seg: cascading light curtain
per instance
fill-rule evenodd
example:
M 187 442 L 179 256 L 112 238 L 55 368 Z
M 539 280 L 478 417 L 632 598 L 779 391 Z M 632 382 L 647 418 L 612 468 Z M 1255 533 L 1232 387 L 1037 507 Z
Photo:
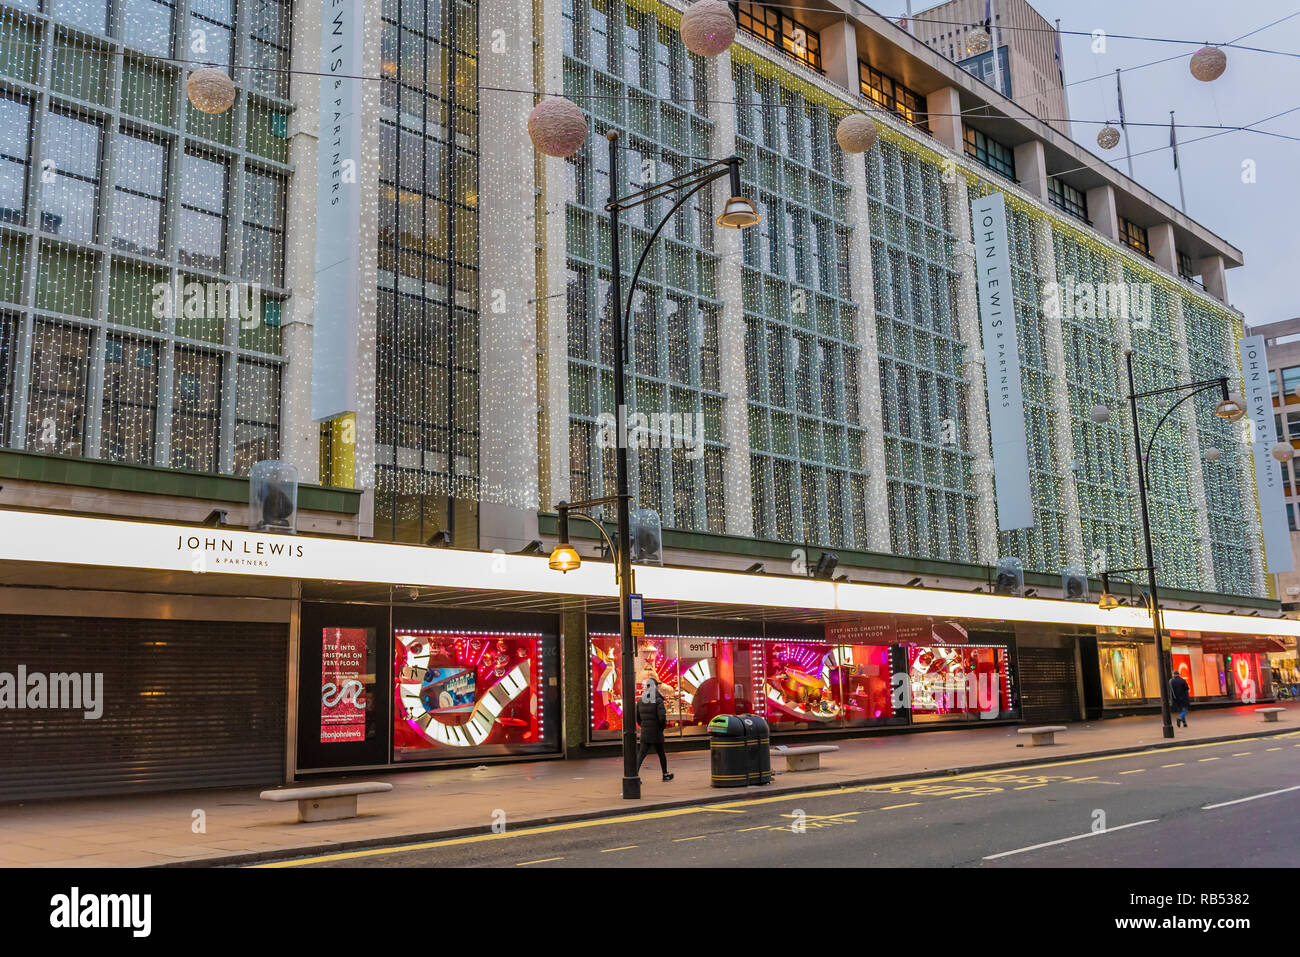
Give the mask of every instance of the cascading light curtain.
M 291 11 L 288 0 L 191 0 L 184 18 L 173 4 L 144 0 L 9 0 L 0 6 L 0 75 L 11 81 L 0 95 L 0 445 L 34 452 L 237 474 L 278 453 L 285 223 Z M 239 92 L 233 109 L 217 117 L 197 112 L 184 96 L 185 68 L 167 58 L 215 65 L 231 71 Z
M 606 130 L 619 130 L 620 181 L 624 195 L 688 172 L 710 155 L 711 109 L 707 100 L 704 61 L 684 49 L 677 27 L 653 4 L 603 0 L 563 0 L 565 94 L 585 110 L 593 134 L 566 166 L 567 284 L 571 495 L 574 500 L 613 494 L 615 487 L 615 450 L 601 441 L 601 416 L 616 416 L 613 377 L 613 321 L 617 312 L 611 298 L 610 221 L 604 209 L 611 188 Z M 711 193 L 707 188 L 688 201 L 661 234 L 640 275 L 629 321 L 628 409 L 633 413 L 683 415 L 703 424 L 703 441 L 689 449 L 683 441 L 632 446 L 629 462 L 633 508 L 656 509 L 665 528 L 720 532 L 726 530 L 718 330 L 720 308 Z M 674 198 L 654 201 L 623 216 L 621 235 L 625 303 L 632 268 Z

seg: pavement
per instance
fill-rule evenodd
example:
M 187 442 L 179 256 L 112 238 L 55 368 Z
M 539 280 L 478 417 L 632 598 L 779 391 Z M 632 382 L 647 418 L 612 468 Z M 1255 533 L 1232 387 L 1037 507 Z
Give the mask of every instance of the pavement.
M 132 796 L 52 800 L 0 806 L 0 865 L 14 867 L 130 867 L 184 864 L 231 864 L 309 856 L 367 847 L 492 833 L 492 825 L 514 831 L 528 826 L 707 804 L 896 781 L 919 775 L 950 774 L 1177 745 L 1284 734 L 1300 730 L 1300 705 L 1290 705 L 1278 723 L 1264 723 L 1251 706 L 1193 712 L 1173 743 L 1163 740 L 1158 715 L 1072 723 L 1052 747 L 1030 747 L 1014 726 L 995 726 L 838 740 L 839 752 L 823 755 L 821 771 L 780 774 L 763 789 L 712 789 L 709 785 L 709 754 L 705 751 L 669 754 L 673 782 L 661 782 L 652 756 L 644 769 L 641 801 L 620 800 L 621 758 L 616 752 L 607 757 L 367 774 L 364 779 L 392 783 L 392 792 L 360 796 L 358 818 L 298 825 L 295 804 L 259 801 L 259 789 L 212 789 Z M 313 786 L 344 778 L 311 778 L 302 783 Z

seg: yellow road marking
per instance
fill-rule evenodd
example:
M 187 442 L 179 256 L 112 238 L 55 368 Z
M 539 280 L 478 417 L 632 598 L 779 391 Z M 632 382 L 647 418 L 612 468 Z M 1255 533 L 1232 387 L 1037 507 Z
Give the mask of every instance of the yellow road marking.
M 1046 784 L 1034 784 L 1032 785 L 1028 785 L 1020 786 L 1013 789 L 1015 790 L 1022 790 L 1039 788 L 1049 786 Z
M 1271 748 L 1265 749 L 1270 752 L 1282 750 L 1282 748 L 1280 747 L 1274 747 L 1276 748 Z
M 1215 760 L 1219 760 L 1221 757 L 1210 757 L 1206 758 L 1199 759 L 1198 763 L 1202 763 Z
M 714 806 L 705 806 L 700 810 L 722 813 L 738 813 L 743 814 L 748 812 L 740 809 Z
M 1161 766 L 1164 768 L 1170 768 L 1174 767 L 1185 766 L 1185 762 L 1177 762 L 1179 763 L 1168 764 Z
M 554 857 L 552 858 L 521 862 L 517 863 L 516 866 L 524 866 L 532 864 L 542 863 L 563 860 L 563 857 Z
M 1148 769 L 1131 769 L 1133 770 L 1120 771 L 1119 774 L 1123 774 L 1142 773 Z
M 914 806 L 918 806 L 921 802 L 910 802 L 908 803 L 892 805 L 880 809 L 883 810 L 887 810 L 896 809 Z
M 1098 776 L 1090 776 L 1086 777 L 1076 778 L 1071 779 L 1071 783 L 1075 783 L 1087 781 L 1096 780 Z
M 470 844 L 616 824 L 634 823 L 700 813 L 703 807 L 686 807 L 554 824 L 497 833 L 487 833 L 427 842 L 364 849 L 297 859 L 252 864 L 247 867 L 261 869 L 306 866 L 328 862 Z M 883 785 L 861 785 L 856 787 L 783 793 L 763 798 L 750 799 L 711 805 L 712 810 L 760 806 L 766 804 L 866 792 Z M 1085 758 L 1068 759 L 1040 764 L 1017 766 L 1022 771 L 1061 767 L 1151 756 L 1151 749 Z M 973 772 L 967 775 L 941 775 L 912 779 L 886 786 L 913 785 L 936 783 L 948 784 L 977 777 L 988 772 Z M 1175 746 L 1158 750 L 1168 752 L 1208 748 L 1256 741 L 1257 737 Z M 1289 739 L 1300 735 L 1300 731 L 1284 733 L 1276 737 Z
M 951 800 L 958 800 L 984 796 L 986 792 L 971 794 L 954 796 L 949 798 Z
M 751 827 L 737 830 L 737 833 L 742 833 L 755 830 L 767 829 L 771 826 L 767 825 L 763 825 L 761 826 Z
M 638 845 L 627 845 L 627 846 L 605 849 L 602 850 L 601 853 L 607 853 L 619 851 L 629 849 L 634 849 L 638 847 Z
M 673 842 L 680 842 L 691 841 L 705 838 L 705 835 L 701 835 L 699 836 L 690 837 L 684 838 L 674 839 Z
M 1231 756 L 1242 756 L 1249 755 L 1253 753 L 1254 752 L 1243 752 L 1235 753 Z

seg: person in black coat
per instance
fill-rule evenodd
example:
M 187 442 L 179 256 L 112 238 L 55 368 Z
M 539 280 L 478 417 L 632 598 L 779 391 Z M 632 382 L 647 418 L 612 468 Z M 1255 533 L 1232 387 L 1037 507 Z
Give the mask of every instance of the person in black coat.
M 664 781 L 670 781 L 675 776 L 668 771 L 666 755 L 664 747 L 664 729 L 667 722 L 665 699 L 659 694 L 657 682 L 654 678 L 647 678 L 642 695 L 637 701 L 635 711 L 636 722 L 640 729 L 640 740 L 637 765 L 638 773 L 645 758 L 652 747 L 657 753 L 661 767 Z
M 1179 711 L 1177 722 L 1178 726 L 1187 727 L 1186 715 L 1190 704 L 1190 690 L 1186 681 L 1179 672 L 1175 672 L 1169 684 L 1171 707 Z

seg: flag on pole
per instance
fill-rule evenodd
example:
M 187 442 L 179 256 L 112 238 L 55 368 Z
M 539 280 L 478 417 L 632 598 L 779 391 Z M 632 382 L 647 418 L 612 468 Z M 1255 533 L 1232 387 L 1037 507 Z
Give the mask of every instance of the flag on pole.
M 1063 80 L 1063 63 L 1060 32 L 1059 27 L 1059 19 L 1056 22 L 1056 30 L 1054 33 L 1054 57 L 1057 68 Z
M 1170 143 L 1173 153 L 1173 165 L 1175 169 L 1179 169 L 1179 163 L 1178 148 L 1176 136 L 1176 128 L 1174 120 L 1174 111 L 1171 111 L 1170 136 Z
M 1122 89 L 1122 85 L 1120 79 L 1120 69 L 1116 69 L 1117 92 L 1120 126 L 1126 130 L 1126 124 L 1124 107 Z
M 984 28 L 991 36 L 992 32 L 992 20 L 993 16 L 992 11 L 992 0 L 986 0 L 985 5 L 985 11 Z

